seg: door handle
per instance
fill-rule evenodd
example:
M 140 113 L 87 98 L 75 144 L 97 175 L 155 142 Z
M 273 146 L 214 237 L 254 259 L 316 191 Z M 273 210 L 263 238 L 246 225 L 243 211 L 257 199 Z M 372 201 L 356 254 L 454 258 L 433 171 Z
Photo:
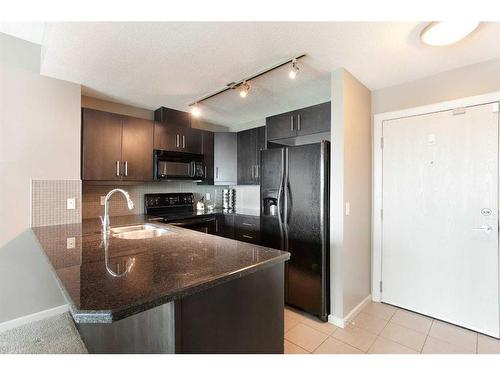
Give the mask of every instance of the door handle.
M 115 161 L 116 171 L 116 176 L 120 176 L 120 161 L 116 160 L 118 161 Z
M 492 227 L 487 225 L 482 225 L 484 226 L 473 228 L 472 229 L 472 230 L 477 231 L 482 231 L 488 233 L 492 231 Z
M 128 161 L 125 161 L 124 164 L 124 175 L 127 176 L 128 176 Z

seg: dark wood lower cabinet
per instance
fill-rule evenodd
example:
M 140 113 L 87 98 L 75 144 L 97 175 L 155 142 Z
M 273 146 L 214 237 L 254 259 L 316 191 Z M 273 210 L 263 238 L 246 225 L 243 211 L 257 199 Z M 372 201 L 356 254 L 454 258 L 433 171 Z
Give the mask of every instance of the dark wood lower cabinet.
M 76 324 L 81 336 L 90 353 L 120 353 L 125 354 L 144 353 L 249 354 L 282 354 L 284 350 L 284 263 L 279 263 L 234 280 L 229 281 L 182 298 L 131 316 L 113 323 L 90 323 Z

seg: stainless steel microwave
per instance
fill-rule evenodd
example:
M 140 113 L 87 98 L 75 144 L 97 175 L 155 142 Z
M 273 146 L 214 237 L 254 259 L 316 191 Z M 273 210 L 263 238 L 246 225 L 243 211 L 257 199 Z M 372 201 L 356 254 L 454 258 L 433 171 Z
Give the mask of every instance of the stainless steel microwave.
M 206 167 L 205 167 L 203 155 L 178 152 L 172 152 L 160 150 L 154 150 L 154 175 L 156 180 L 195 180 L 200 181 L 206 179 Z

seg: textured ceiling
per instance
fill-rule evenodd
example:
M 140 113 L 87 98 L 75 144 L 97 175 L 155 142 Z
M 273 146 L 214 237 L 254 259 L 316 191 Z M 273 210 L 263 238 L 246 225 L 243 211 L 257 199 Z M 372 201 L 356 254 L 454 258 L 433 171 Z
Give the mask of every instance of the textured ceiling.
M 85 94 L 150 109 L 165 106 L 187 111 L 188 104 L 198 98 L 221 88 L 231 81 L 236 81 L 300 53 L 306 53 L 307 57 L 300 60 L 301 73 L 294 82 L 288 79 L 286 67 L 253 81 L 250 95 L 244 101 L 232 90 L 206 102 L 202 106 L 204 120 L 234 128 L 261 119 L 269 115 L 330 100 L 330 72 L 340 67 L 346 68 L 372 90 L 395 85 L 466 65 L 500 57 L 500 23 L 484 23 L 469 37 L 451 46 L 433 47 L 422 45 L 418 36 L 425 23 L 377 22 L 339 22 L 317 23 L 313 22 L 225 23 L 188 22 L 128 23 L 50 23 L 46 25 L 42 53 L 41 74 L 83 84 Z

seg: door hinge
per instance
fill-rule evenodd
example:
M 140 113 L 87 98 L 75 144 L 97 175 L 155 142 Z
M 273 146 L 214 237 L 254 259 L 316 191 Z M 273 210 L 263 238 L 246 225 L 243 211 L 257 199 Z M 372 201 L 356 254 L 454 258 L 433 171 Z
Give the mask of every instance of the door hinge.
M 381 137 L 380 140 L 380 146 L 383 150 L 384 146 L 384 137 Z
M 383 283 L 381 280 L 379 283 L 379 290 L 381 294 L 383 290 Z
M 453 115 L 461 115 L 466 113 L 466 109 L 463 107 L 459 107 L 461 108 L 455 108 L 453 111 Z

